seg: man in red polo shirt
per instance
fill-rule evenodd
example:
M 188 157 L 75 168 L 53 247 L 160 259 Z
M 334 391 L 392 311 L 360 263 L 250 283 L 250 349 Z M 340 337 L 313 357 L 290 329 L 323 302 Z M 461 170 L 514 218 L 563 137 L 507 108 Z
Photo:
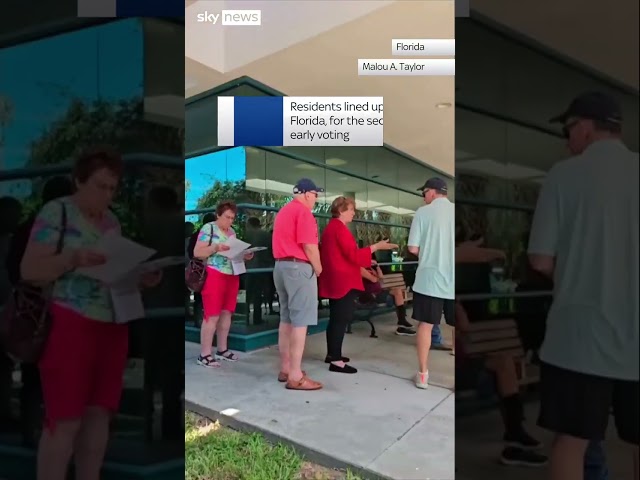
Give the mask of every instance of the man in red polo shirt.
M 318 194 L 325 191 L 309 179 L 300 179 L 293 189 L 294 199 L 279 211 L 275 219 L 272 240 L 273 254 L 276 261 L 274 269 L 274 281 L 278 295 L 280 309 L 279 346 L 281 364 L 278 380 L 286 383 L 286 388 L 294 390 L 317 390 L 322 388 L 322 384 L 306 377 L 301 367 L 308 326 L 317 325 L 318 317 L 317 311 L 318 293 L 317 277 L 321 274 L 322 270 L 318 246 L 318 229 L 316 220 L 312 213 Z

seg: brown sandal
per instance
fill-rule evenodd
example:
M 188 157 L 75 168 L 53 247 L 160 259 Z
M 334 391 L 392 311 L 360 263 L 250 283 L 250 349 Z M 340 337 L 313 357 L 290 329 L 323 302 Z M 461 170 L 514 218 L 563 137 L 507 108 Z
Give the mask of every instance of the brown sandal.
M 320 383 L 312 380 L 305 376 L 303 376 L 299 381 L 295 382 L 287 381 L 285 388 L 292 390 L 306 390 L 304 391 L 318 390 L 323 388 L 323 385 Z
M 288 374 L 287 374 L 283 372 L 279 372 L 278 377 L 278 381 L 282 383 L 287 382 L 288 378 Z M 306 376 L 306 372 L 303 370 L 302 372 L 303 376 Z

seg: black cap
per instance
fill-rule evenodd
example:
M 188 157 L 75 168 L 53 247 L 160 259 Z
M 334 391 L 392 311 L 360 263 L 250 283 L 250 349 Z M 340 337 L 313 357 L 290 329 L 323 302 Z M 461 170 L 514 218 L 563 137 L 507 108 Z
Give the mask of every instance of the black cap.
M 293 191 L 294 194 L 300 194 L 310 192 L 316 192 L 320 193 L 324 192 L 324 189 L 317 186 L 311 179 L 303 178 L 298 181 L 295 185 Z
M 442 179 L 438 177 L 433 177 L 428 179 L 422 187 L 417 189 L 419 191 L 424 191 L 428 189 L 432 189 L 437 191 L 439 193 L 446 194 L 448 191 L 448 187 L 446 182 Z
M 574 117 L 596 120 L 605 122 L 622 123 L 622 114 L 621 109 L 618 103 L 613 97 L 601 92 L 589 92 L 576 97 L 570 104 L 565 112 L 550 119 L 550 123 L 565 123 L 569 118 Z

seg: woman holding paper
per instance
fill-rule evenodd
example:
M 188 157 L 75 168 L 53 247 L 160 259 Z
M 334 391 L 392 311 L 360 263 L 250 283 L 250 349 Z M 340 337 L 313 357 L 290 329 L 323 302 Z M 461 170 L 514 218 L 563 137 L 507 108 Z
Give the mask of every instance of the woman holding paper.
M 207 277 L 201 293 L 202 297 L 204 313 L 203 322 L 201 328 L 201 352 L 197 360 L 197 364 L 209 368 L 215 368 L 220 367 L 218 360 L 235 361 L 239 358 L 228 349 L 228 336 L 231 324 L 231 317 L 236 308 L 239 288 L 239 274 L 243 272 L 234 271 L 233 260 L 219 253 L 230 250 L 228 243 L 236 238 L 232 225 L 237 212 L 237 206 L 232 202 L 223 202 L 216 207 L 217 220 L 203 225 L 200 231 L 194 250 L 194 257 L 206 260 L 207 266 Z M 213 336 L 216 335 L 217 350 L 214 357 L 212 354 Z M 244 261 L 253 258 L 253 253 L 244 255 Z
M 330 300 L 330 317 L 326 333 L 327 341 L 327 356 L 324 362 L 330 364 L 329 371 L 341 373 L 356 373 L 357 369 L 347 364 L 349 358 L 342 356 L 342 346 L 346 329 L 352 319 L 358 294 L 364 290 L 360 268 L 370 268 L 372 259 L 372 252 L 396 249 L 397 245 L 392 244 L 386 239 L 364 248 L 359 248 L 353 235 L 347 225 L 352 222 L 355 215 L 355 200 L 345 197 L 338 197 L 332 202 L 331 209 L 332 218 L 323 231 L 320 247 L 322 273 L 319 277 L 319 296 Z
M 98 480 L 108 439 L 110 416 L 118 410 L 128 353 L 128 324 L 116 324 L 110 289 L 101 282 L 75 272 L 77 268 L 101 265 L 106 261 L 105 256 L 93 248 L 109 232 L 120 232 L 119 222 L 109 208 L 123 172 L 123 165 L 120 155 L 108 148 L 90 149 L 79 157 L 73 169 L 75 194 L 46 203 L 36 217 L 21 264 L 22 281 L 53 286 L 50 308 L 51 328 L 39 364 L 45 412 L 45 422 L 38 450 L 37 480 L 62 480 L 66 478 L 71 456 L 75 456 L 76 477 L 91 480 Z M 162 278 L 158 272 L 142 275 L 141 286 L 155 286 Z

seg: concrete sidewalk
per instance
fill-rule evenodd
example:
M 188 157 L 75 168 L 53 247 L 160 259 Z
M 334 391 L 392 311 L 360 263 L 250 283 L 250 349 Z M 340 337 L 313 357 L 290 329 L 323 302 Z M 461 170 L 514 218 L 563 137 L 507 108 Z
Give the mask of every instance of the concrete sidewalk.
M 324 334 L 309 336 L 304 367 L 311 377 L 324 383 L 325 389 L 315 392 L 288 391 L 276 379 L 278 368 L 278 352 L 276 347 L 242 355 L 237 363 L 225 363 L 221 369 L 206 369 L 194 364 L 199 348 L 193 344 L 185 344 L 185 396 L 187 403 L 216 414 L 222 414 L 231 426 L 254 429 L 293 444 L 305 452 L 339 466 L 347 466 L 363 471 L 366 478 L 387 478 L 399 480 L 452 480 L 454 476 L 455 399 L 451 390 L 454 382 L 454 358 L 447 352 L 432 352 L 430 362 L 432 385 L 428 390 L 418 390 L 410 380 L 416 369 L 415 338 L 394 336 L 394 322 L 391 316 L 375 319 L 380 334 L 378 339 L 369 338 L 367 325 L 354 325 L 354 334 L 346 336 L 344 354 L 352 359 L 352 365 L 360 370 L 354 375 L 331 373 L 323 362 L 326 347 Z

